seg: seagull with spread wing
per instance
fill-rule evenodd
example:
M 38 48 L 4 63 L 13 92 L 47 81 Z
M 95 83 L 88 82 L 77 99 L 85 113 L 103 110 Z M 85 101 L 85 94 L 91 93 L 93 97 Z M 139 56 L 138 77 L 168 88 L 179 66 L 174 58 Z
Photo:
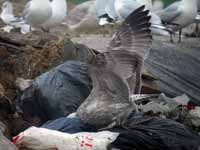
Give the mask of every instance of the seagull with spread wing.
M 151 17 L 148 15 L 149 11 L 144 9 L 144 5 L 134 11 L 122 24 L 117 33 L 114 35 L 107 52 L 103 53 L 97 55 L 96 58 L 90 67 L 90 73 L 92 80 L 93 84 L 93 88 L 90 95 L 88 97 L 77 110 L 77 115 L 85 122 L 96 126 L 100 128 L 111 127 L 115 125 L 123 124 L 126 119 L 135 109 L 133 103 L 131 102 L 130 95 L 133 93 L 132 90 L 136 93 L 139 93 L 141 88 L 141 73 L 144 60 L 148 55 L 152 40 L 149 21 Z M 132 78 L 132 82 L 128 83 L 127 78 Z

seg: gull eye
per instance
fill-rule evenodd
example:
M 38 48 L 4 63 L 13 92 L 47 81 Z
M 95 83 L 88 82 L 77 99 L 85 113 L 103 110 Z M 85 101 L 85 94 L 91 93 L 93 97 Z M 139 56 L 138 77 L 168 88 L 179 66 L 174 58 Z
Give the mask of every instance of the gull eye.
M 49 0 L 51 2 L 54 0 Z

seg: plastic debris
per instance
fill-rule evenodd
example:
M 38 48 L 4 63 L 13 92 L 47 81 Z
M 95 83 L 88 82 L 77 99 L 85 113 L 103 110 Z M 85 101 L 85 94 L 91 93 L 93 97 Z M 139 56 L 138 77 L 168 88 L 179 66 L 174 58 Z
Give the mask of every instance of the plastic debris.
M 194 107 L 196 108 L 190 111 L 190 112 L 192 124 L 196 127 L 200 127 L 200 107 Z
M 107 150 L 107 146 L 117 138 L 119 134 L 117 133 L 113 133 L 108 131 L 104 131 L 96 133 L 91 133 L 85 132 L 74 134 L 69 134 L 51 130 L 43 128 L 32 127 L 21 133 L 13 139 L 14 143 L 20 148 L 26 148 L 34 150 L 50 150 L 54 149 L 63 150 L 89 150 L 87 149 L 96 150 Z
M 91 82 L 90 78 L 88 74 L 88 69 L 86 64 L 79 62 L 71 61 L 67 61 L 67 62 L 45 73 L 33 80 L 32 85 L 28 88 L 23 91 L 22 95 L 18 101 L 19 108 L 21 108 L 23 112 L 23 119 L 30 122 L 34 125 L 40 125 L 46 121 L 55 119 L 66 116 L 75 111 L 79 106 L 86 98 L 89 94 L 91 89 Z

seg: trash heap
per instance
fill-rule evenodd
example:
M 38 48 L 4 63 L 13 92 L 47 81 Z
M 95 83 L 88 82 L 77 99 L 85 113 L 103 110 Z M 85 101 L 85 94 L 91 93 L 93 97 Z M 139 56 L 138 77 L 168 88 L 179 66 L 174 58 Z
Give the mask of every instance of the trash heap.
M 142 90 L 142 94 L 133 94 L 130 98 L 131 106 L 136 107 L 118 124 L 114 124 L 111 126 L 99 127 L 81 118 L 79 108 L 89 96 L 94 88 L 94 81 L 90 72 L 92 62 L 93 64 L 98 56 L 103 57 L 103 54 L 79 44 L 74 44 L 67 39 L 63 41 L 61 45 L 57 45 L 51 42 L 41 48 L 34 45 L 29 45 L 11 40 L 6 39 L 5 43 L 0 43 L 4 49 L 6 55 L 0 54 L 1 60 L 1 64 L 0 73 L 9 73 L 5 76 L 0 76 L 0 98 L 4 98 L 5 104 L 0 105 L 2 107 L 6 105 L 11 110 L 6 114 L 12 114 L 12 118 L 6 117 L 12 121 L 12 126 L 16 132 L 12 132 L 12 143 L 4 136 L 6 132 L 5 125 L 0 123 L 0 135 L 2 140 L 0 142 L 0 149 L 17 150 L 88 150 L 107 150 L 111 149 L 130 150 L 136 149 L 137 150 L 164 150 L 198 150 L 200 146 L 200 139 L 199 135 L 200 123 L 200 108 L 192 97 L 185 94 L 177 97 L 172 97 L 167 90 L 167 96 L 163 92 L 164 88 L 160 88 L 153 83 L 156 81 L 161 81 L 166 84 L 167 81 L 173 81 L 168 78 L 161 80 L 161 77 L 157 78 L 153 75 L 157 70 L 151 74 L 148 69 L 151 63 L 145 66 L 145 71 L 142 76 L 143 81 Z M 112 110 L 123 106 L 115 102 L 107 112 L 108 116 L 114 114 Z M 6 89 L 12 89 L 13 97 L 7 96 Z M 111 86 L 107 92 L 112 96 L 112 88 L 116 88 Z M 156 60 L 154 57 L 154 61 L 146 60 L 155 65 Z M 96 108 L 92 104 L 89 109 Z M 169 87 L 174 83 L 168 82 Z M 190 85 L 191 81 L 187 80 L 189 84 L 185 85 Z M 98 96 L 106 96 L 100 93 Z M 15 104 L 11 101 L 15 99 Z M 101 116 L 101 112 L 99 112 L 98 116 Z M 104 121 L 99 119 L 100 123 Z M 6 63 L 9 67 L 5 67 Z M 7 83 L 1 83 L 3 81 Z M 123 90 L 123 88 L 118 89 Z
M 14 123 L 13 127 L 21 129 L 15 132 L 15 136 L 13 139 L 13 143 L 18 147 L 16 147 L 8 140 L 4 136 L 0 139 L 6 139 L 0 143 L 3 149 L 30 149 L 54 149 L 52 148 L 64 149 L 91 148 L 91 144 L 94 149 L 104 149 L 115 148 L 125 150 L 134 148 L 137 149 L 161 149 L 165 148 L 170 149 L 182 149 L 182 147 L 189 149 L 195 149 L 196 142 L 197 142 L 200 123 L 200 116 L 199 107 L 191 102 L 192 98 L 185 95 L 173 98 L 168 97 L 164 94 L 159 94 L 155 88 L 150 86 L 152 84 L 146 84 L 146 81 L 158 80 L 147 73 L 143 73 L 143 81 L 145 81 L 143 85 L 143 91 L 153 91 L 152 94 L 139 95 L 133 95 L 132 100 L 136 105 L 139 112 L 131 114 L 126 124 L 122 127 L 115 127 L 108 129 L 102 130 L 83 122 L 74 114 L 73 114 L 80 105 L 92 90 L 92 82 L 88 71 L 89 65 L 83 62 L 89 59 L 78 61 L 78 58 L 84 59 L 82 56 L 91 56 L 85 54 L 92 51 L 86 48 L 82 48 L 86 51 L 83 55 L 82 51 L 78 57 L 76 54 L 66 55 L 67 59 L 73 59 L 76 61 L 67 61 L 38 76 L 34 80 L 19 78 L 16 77 L 17 80 L 16 85 L 18 89 L 17 100 L 17 115 L 14 116 L 14 120 L 22 115 L 23 120 L 18 124 Z M 72 44 L 72 50 L 77 49 L 78 46 Z M 67 42 L 68 48 L 71 42 Z M 91 54 L 95 55 L 97 52 L 95 51 Z M 67 145 L 74 145 L 71 147 L 65 146 Z M 23 132 L 18 135 L 21 130 Z M 63 141 L 62 139 L 69 139 Z

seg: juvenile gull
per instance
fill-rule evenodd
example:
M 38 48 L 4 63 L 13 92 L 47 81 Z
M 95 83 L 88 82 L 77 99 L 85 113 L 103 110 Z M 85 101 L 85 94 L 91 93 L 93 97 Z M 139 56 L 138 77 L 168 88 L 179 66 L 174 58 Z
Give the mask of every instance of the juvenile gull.
M 25 34 L 31 31 L 31 29 L 30 25 L 26 24 L 24 20 L 20 17 L 18 17 L 14 16 L 13 10 L 13 6 L 12 2 L 8 1 L 5 1 L 2 5 L 2 11 L 0 15 L 0 17 L 2 20 L 7 26 L 2 29 L 7 32 L 11 32 L 9 31 L 15 28 L 20 28 L 20 32 L 23 34 Z
M 197 15 L 197 0 L 180 0 L 182 1 L 175 2 L 170 5 L 161 12 L 160 16 L 162 21 L 166 23 L 166 24 L 170 24 L 173 25 L 172 28 L 174 31 L 178 31 L 179 29 L 179 42 L 181 42 L 181 38 L 182 28 L 183 28 L 193 23 L 194 23 L 195 18 Z M 172 37 L 171 35 L 171 40 L 173 43 Z
M 107 52 L 98 54 L 93 62 L 90 67 L 90 73 L 92 80 L 93 88 L 90 94 L 86 100 L 80 106 L 77 111 L 77 115 L 85 122 L 94 125 L 99 128 L 108 128 L 113 126 L 122 124 L 130 114 L 135 109 L 130 99 L 131 91 L 128 83 L 127 78 L 134 75 L 135 79 L 135 87 L 134 91 L 137 93 L 141 88 L 141 72 L 144 60 L 147 56 L 151 45 L 151 32 L 149 28 L 150 26 L 149 19 L 150 21 L 150 16 L 148 16 L 149 11 L 144 11 L 144 7 L 140 7 L 133 12 L 122 24 L 118 31 L 113 37 L 108 48 Z

